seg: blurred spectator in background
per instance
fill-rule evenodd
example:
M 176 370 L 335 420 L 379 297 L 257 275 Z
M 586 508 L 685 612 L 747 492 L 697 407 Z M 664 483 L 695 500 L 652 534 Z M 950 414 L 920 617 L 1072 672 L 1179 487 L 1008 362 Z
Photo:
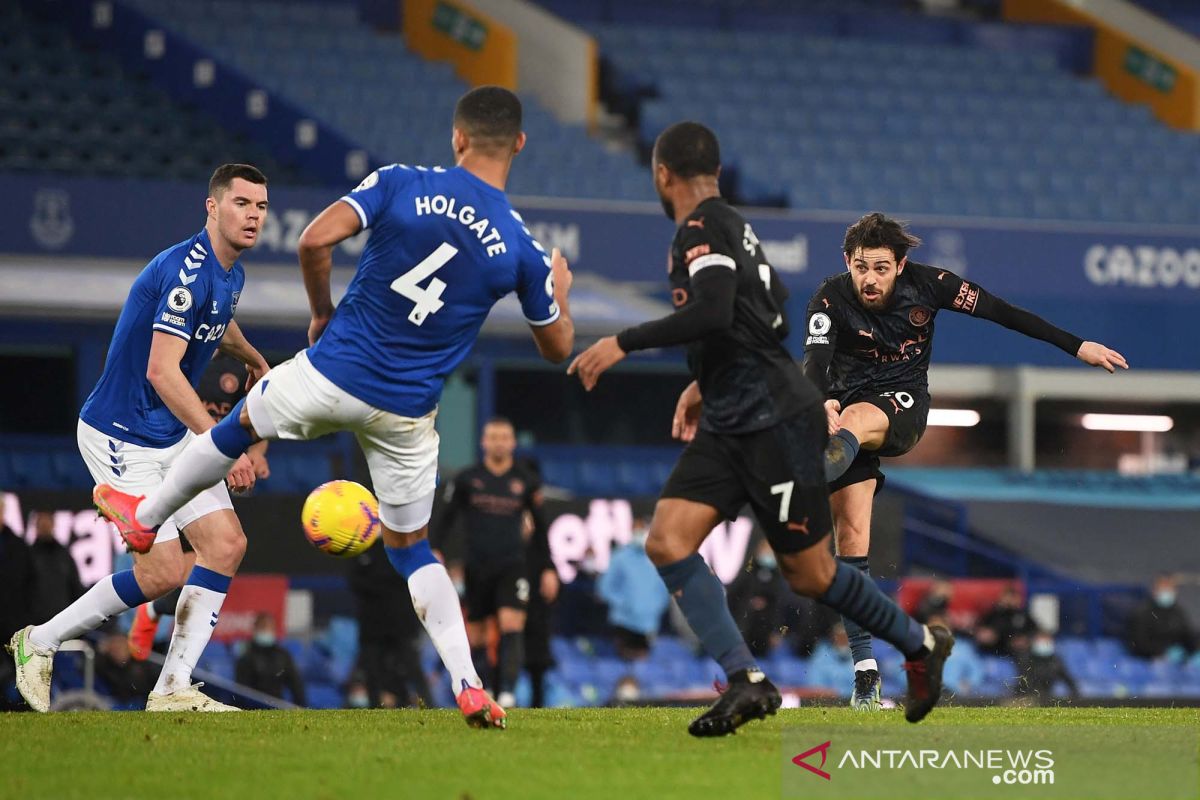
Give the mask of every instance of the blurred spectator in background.
M 144 661 L 134 661 L 131 656 L 127 636 L 114 630 L 104 634 L 97 647 L 94 665 L 97 678 L 103 681 L 112 697 L 121 704 L 137 699 L 144 700 L 153 689 L 158 676 L 159 667 Z
M 611 707 L 619 707 L 638 703 L 642 697 L 640 684 L 634 676 L 626 675 L 619 679 L 614 688 L 614 692 L 607 705 Z
M 636 525 L 632 540 L 613 554 L 608 569 L 597 581 L 597 592 L 608 606 L 608 619 L 616 641 L 619 655 L 626 660 L 643 659 L 649 652 L 651 638 L 658 631 L 670 598 L 666 588 L 645 551 L 647 529 L 643 521 L 641 525 Z
M 955 643 L 953 658 L 947 661 L 943 675 L 944 688 L 955 695 L 972 695 L 984 680 L 985 674 L 983 661 L 970 638 L 961 636 Z M 930 616 L 929 625 L 937 624 L 950 627 L 947 619 L 939 615 Z
M 920 622 L 927 623 L 930 617 L 937 616 L 949 618 L 948 609 L 953 596 L 953 585 L 950 581 L 939 579 L 934 582 L 929 590 L 918 604 L 914 616 Z
M 827 638 L 819 642 L 815 648 L 809 662 L 808 673 L 808 684 L 834 690 L 844 696 L 849 696 L 852 685 L 847 685 L 846 676 L 853 666 L 849 639 L 841 622 L 836 622 L 830 630 Z
M 345 689 L 345 698 L 344 707 L 348 709 L 361 709 L 370 708 L 372 704 L 364 675 L 357 669 L 347 682 Z
M 780 640 L 780 601 L 789 591 L 781 576 L 774 552 L 764 537 L 759 543 L 746 569 L 742 570 L 729 587 L 728 602 L 732 614 L 753 655 L 760 658 L 766 656 Z
M 287 699 L 299 706 L 305 706 L 304 688 L 294 661 L 289 652 L 278 644 L 276 619 L 270 614 L 262 613 L 256 617 L 253 638 L 243 655 L 236 660 L 235 673 L 237 682 L 276 698 Z M 290 691 L 290 698 L 285 696 L 285 690 Z
M 1072 698 L 1079 698 L 1078 686 L 1057 653 L 1055 640 L 1052 634 L 1046 631 L 1037 631 L 1030 641 L 1028 652 L 1015 658 L 1019 676 L 1015 692 L 1017 696 L 1026 697 L 1038 704 L 1047 704 L 1053 700 L 1055 687 L 1060 681 L 1065 685 Z M 959 656 L 956 648 L 955 657 Z
M 31 525 L 34 529 L 36 538 L 29 547 L 36 577 L 33 604 L 34 617 L 38 619 L 49 619 L 68 606 L 83 594 L 83 590 L 76 565 L 67 547 L 60 543 L 54 536 L 54 519 L 52 514 L 47 512 L 36 512 L 31 515 Z
M 433 706 L 432 696 L 421 667 L 419 646 L 422 627 L 415 613 L 407 583 L 393 568 L 386 557 L 382 537 L 352 562 L 349 579 L 357 610 L 359 649 L 358 666 L 365 684 L 370 707 Z
M 1014 652 L 1012 645 L 1014 638 L 1031 636 L 1036 631 L 1036 626 L 1026 611 L 1021 592 L 1015 585 L 1006 588 L 995 606 L 980 618 L 974 634 L 975 641 L 981 651 L 992 655 L 1011 656 Z
M 0 644 L 7 644 L 13 633 L 35 620 L 32 610 L 34 587 L 34 568 L 28 547 L 22 538 L 4 524 L 6 505 L 6 495 L 0 490 Z M 15 694 L 13 659 L 0 656 L 0 710 L 25 707 L 24 701 Z
M 1196 633 L 1186 613 L 1177 603 L 1177 584 L 1173 575 L 1164 574 L 1157 577 L 1152 586 L 1150 595 L 1131 615 L 1128 621 L 1127 643 L 1131 653 L 1142 658 L 1154 659 L 1166 656 L 1175 661 L 1179 661 L 1196 650 Z

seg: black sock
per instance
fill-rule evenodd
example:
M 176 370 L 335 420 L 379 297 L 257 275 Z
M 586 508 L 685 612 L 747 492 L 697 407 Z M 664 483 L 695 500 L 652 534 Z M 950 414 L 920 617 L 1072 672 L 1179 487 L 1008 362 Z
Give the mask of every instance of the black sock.
M 852 658 L 855 664 L 867 660 L 874 660 L 871 635 L 855 622 L 848 618 L 843 616 L 843 625 L 850 643 Z M 863 575 L 870 578 L 868 556 L 839 556 L 838 559 L 842 562 L 861 571 Z
M 708 655 L 718 662 L 728 677 L 737 672 L 755 667 L 756 662 L 735 623 L 729 609 L 723 584 L 698 554 L 694 554 L 677 562 L 658 568 L 658 572 Z
M 892 644 L 908 658 L 917 658 L 926 655 L 924 626 L 909 616 L 858 569 L 838 561 L 834 579 L 828 590 L 818 599 L 876 636 Z
M 157 616 L 160 618 L 164 616 L 174 616 L 181 593 L 181 589 L 178 588 L 173 591 L 153 601 L 152 606 Z
M 859 452 L 860 444 L 855 435 L 847 429 L 841 429 L 830 438 L 825 453 L 824 467 L 826 483 L 832 482 L 847 471 Z
M 531 691 L 531 708 L 543 708 L 545 704 L 544 691 L 544 682 L 546 670 L 541 668 L 528 668 L 528 673 L 530 677 Z
M 499 645 L 499 672 L 498 693 L 514 692 L 524 660 L 524 637 L 522 632 L 501 633 Z

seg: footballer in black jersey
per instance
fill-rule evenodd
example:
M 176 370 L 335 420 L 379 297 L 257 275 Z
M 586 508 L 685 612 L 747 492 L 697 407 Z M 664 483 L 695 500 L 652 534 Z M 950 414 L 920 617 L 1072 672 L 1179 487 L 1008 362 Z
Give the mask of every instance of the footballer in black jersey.
M 667 265 L 675 313 L 602 339 L 574 360 L 568 370 L 590 391 L 602 374 L 631 351 L 685 344 L 693 380 L 678 400 L 672 425 L 674 437 L 688 442 L 657 503 L 646 545 L 647 553 L 708 654 L 724 668 L 730 685 L 715 705 L 688 727 L 693 736 L 723 735 L 779 709 L 781 697 L 756 664 L 730 614 L 721 583 L 698 555 L 699 547 L 715 526 L 749 504 L 778 557 L 782 572 L 794 592 L 816 598 L 892 642 L 909 658 L 908 720 L 920 721 L 940 698 L 941 671 L 954 639 L 944 627 L 919 625 L 858 571 L 835 562 L 828 546 L 832 525 L 822 456 L 828 439 L 821 396 L 782 343 L 789 329 L 784 305 L 787 295 L 751 227 L 718 193 L 719 147 L 714 133 L 698 123 L 684 122 L 669 127 L 656 140 L 652 162 L 655 184 L 667 215 L 678 225 Z
M 558 590 L 558 577 L 549 553 L 540 478 L 513 459 L 517 441 L 511 421 L 497 417 L 485 423 L 481 438 L 483 461 L 460 472 L 443 492 L 444 506 L 438 522 L 439 535 L 445 537 L 460 521 L 465 534 L 464 563 L 465 602 L 467 633 L 477 669 L 487 665 L 487 622 L 494 618 L 500 635 L 497 676 L 498 702 L 505 707 L 513 706 L 515 685 L 524 661 L 524 634 L 531 591 L 538 591 L 545 601 L 552 601 Z M 530 573 L 529 566 L 537 567 L 535 575 Z
M 866 572 L 873 496 L 883 485 L 878 458 L 903 455 L 912 449 L 923 435 L 929 410 L 928 374 L 936 314 L 942 309 L 986 319 L 1054 345 L 1087 364 L 1113 370 L 1128 367 L 1121 354 L 1060 329 L 1032 313 L 1012 305 L 950 271 L 908 260 L 907 253 L 921 242 L 899 223 L 877 212 L 864 216 L 848 229 L 843 246 L 847 271 L 824 280 L 811 298 L 807 311 L 804 373 L 824 393 L 830 439 L 826 460 L 839 558 Z M 846 620 L 857 670 L 854 707 L 878 708 L 877 667 L 870 650 L 870 636 Z M 870 681 L 861 678 L 866 671 L 875 673 Z

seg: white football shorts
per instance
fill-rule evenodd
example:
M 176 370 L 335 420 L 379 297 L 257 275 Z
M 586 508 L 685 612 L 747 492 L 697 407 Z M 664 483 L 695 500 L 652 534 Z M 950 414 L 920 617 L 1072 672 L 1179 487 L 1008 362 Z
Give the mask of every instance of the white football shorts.
M 366 458 L 376 495 L 382 505 L 405 506 L 431 498 L 436 488 L 439 447 L 439 436 L 435 427 L 436 409 L 419 418 L 409 418 L 375 408 L 342 390 L 314 368 L 302 350 L 293 358 L 275 367 L 253 387 L 246 400 L 248 415 L 257 434 L 266 439 L 308 440 L 339 431 L 353 431 Z
M 77 440 L 81 455 L 94 481 L 108 484 L 123 492 L 136 495 L 145 495 L 159 487 L 167 470 L 195 435 L 189 431 L 179 442 L 165 448 L 152 448 L 116 439 L 88 425 L 80 419 L 77 428 Z M 222 481 L 199 494 L 172 515 L 159 529 L 155 542 L 163 542 L 178 538 L 180 529 L 200 518 L 216 511 L 233 508 L 226 485 Z

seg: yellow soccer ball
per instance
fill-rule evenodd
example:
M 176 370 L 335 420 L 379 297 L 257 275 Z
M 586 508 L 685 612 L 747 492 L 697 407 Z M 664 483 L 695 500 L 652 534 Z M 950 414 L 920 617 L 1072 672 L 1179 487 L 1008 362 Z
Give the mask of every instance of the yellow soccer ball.
M 354 557 L 369 548 L 379 536 L 381 527 L 377 500 L 367 488 L 355 482 L 346 480 L 334 480 L 318 486 L 307 497 L 302 510 L 302 525 L 308 541 L 316 548 L 327 554 L 345 558 Z

